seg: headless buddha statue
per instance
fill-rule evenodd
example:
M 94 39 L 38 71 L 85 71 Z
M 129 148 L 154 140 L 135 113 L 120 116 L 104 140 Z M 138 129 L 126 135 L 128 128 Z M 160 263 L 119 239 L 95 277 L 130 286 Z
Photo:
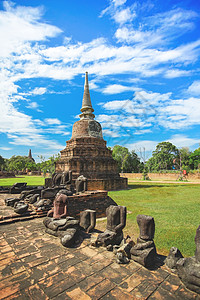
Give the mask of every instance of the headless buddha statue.
M 61 193 L 57 193 L 57 195 L 54 201 L 54 207 L 48 212 L 47 216 L 44 220 L 43 222 L 46 228 L 46 232 L 52 235 L 57 236 L 61 238 L 61 242 L 64 246 L 69 247 L 73 245 L 75 241 L 77 234 L 79 226 L 79 221 L 74 219 L 75 218 L 67 216 L 67 196 Z
M 96 243 L 97 247 L 99 245 L 107 246 L 112 245 L 119 245 L 121 242 L 123 238 L 123 234 L 122 229 L 125 227 L 126 223 L 126 207 L 122 206 L 116 206 L 110 205 L 106 210 L 107 222 L 107 226 L 105 232 L 98 235 Z

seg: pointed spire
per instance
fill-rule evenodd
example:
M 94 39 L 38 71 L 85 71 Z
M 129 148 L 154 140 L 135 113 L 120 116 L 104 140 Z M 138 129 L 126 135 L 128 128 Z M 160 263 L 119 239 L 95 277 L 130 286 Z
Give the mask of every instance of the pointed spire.
M 91 103 L 89 88 L 88 79 L 88 72 L 86 72 L 85 75 L 85 80 L 84 91 L 82 103 L 82 107 L 81 110 L 82 114 L 80 114 L 80 118 L 83 119 L 85 118 L 90 119 L 94 119 L 94 113 L 93 115 L 94 110 Z
M 28 158 L 32 160 L 33 161 L 35 161 L 32 156 L 31 149 L 29 149 L 29 151 Z
M 30 148 L 29 151 L 28 157 L 31 159 L 32 159 L 32 155 L 31 150 Z

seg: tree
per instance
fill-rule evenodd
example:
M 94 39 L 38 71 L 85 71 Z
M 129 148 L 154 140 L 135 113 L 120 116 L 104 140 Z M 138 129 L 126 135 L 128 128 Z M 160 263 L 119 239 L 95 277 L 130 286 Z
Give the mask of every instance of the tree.
M 37 168 L 35 162 L 26 156 L 12 156 L 8 161 L 8 169 L 11 171 L 23 171 L 27 169 L 32 170 L 36 170 Z
M 190 168 L 189 163 L 189 159 L 191 152 L 190 152 L 188 147 L 183 147 L 179 149 L 179 154 L 176 160 L 176 164 L 175 164 L 180 171 L 185 170 L 188 172 L 189 172 Z
M 116 145 L 113 147 L 112 154 L 113 158 L 117 161 L 118 167 L 118 172 L 125 172 L 129 173 L 134 172 L 138 172 L 139 164 L 140 166 L 140 161 L 137 155 L 134 151 L 129 152 L 128 148 L 120 146 L 121 145 Z
M 189 163 L 192 169 L 199 169 L 200 167 L 200 147 L 198 148 L 194 151 L 194 152 L 190 154 L 189 159 Z
M 0 155 L 0 170 L 4 170 L 5 168 L 6 163 L 4 158 Z
M 149 170 L 153 171 L 166 170 L 171 170 L 173 166 L 173 160 L 179 158 L 179 152 L 176 146 L 169 142 L 161 142 L 156 146 L 156 150 L 154 152 L 153 150 L 152 157 L 147 161 L 147 165 L 149 169 Z
M 42 162 L 37 164 L 37 165 L 39 169 L 43 172 L 44 176 L 45 176 L 47 172 L 51 174 L 53 174 L 55 171 L 55 164 L 60 158 L 60 154 L 58 154 L 56 155 L 54 157 L 54 155 L 48 158 L 50 159 L 46 160 L 45 161 L 45 157 L 41 155 L 40 157 L 39 155 L 39 157 L 41 161 Z

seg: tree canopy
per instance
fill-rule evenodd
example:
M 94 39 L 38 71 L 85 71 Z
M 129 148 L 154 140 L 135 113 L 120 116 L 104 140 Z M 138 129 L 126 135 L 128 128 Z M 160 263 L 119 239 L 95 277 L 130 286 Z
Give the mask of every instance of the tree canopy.
M 17 156 L 13 155 L 7 162 L 9 172 L 10 171 L 23 171 L 27 169 L 31 170 L 36 170 L 37 168 L 36 163 L 32 160 L 26 156 Z
M 5 167 L 6 162 L 4 158 L 0 155 L 0 170 L 3 170 Z
M 171 170 L 173 166 L 175 158 L 176 159 L 178 159 L 179 155 L 179 151 L 177 147 L 171 143 L 169 142 L 162 142 L 157 144 L 155 151 L 153 151 L 152 156 L 147 162 L 147 165 L 150 171 L 169 170 Z
M 133 151 L 129 152 L 128 148 L 119 145 L 115 145 L 113 148 L 112 153 L 113 158 L 117 161 L 118 167 L 118 172 L 124 172 L 129 173 L 134 172 L 138 172 L 140 163 L 140 160 L 136 153 Z
M 190 163 L 191 168 L 195 169 L 199 169 L 200 167 L 200 147 L 198 148 L 194 151 L 194 152 L 190 154 L 189 159 L 189 165 Z

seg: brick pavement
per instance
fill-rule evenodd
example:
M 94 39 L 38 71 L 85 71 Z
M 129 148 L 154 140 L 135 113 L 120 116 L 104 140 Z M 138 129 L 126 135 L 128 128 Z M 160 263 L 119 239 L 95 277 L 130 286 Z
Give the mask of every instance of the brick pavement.
M 200 300 L 200 296 L 186 289 L 177 276 L 163 266 L 151 271 L 146 269 L 132 260 L 128 265 L 120 265 L 115 262 L 115 258 L 112 252 L 108 252 L 103 248 L 94 248 L 88 245 L 90 241 L 89 237 L 83 240 L 81 244 L 74 248 L 64 248 L 61 244 L 58 238 L 51 236 L 46 233 L 41 219 L 38 218 L 27 221 L 12 223 L 0 226 L 0 299 L 66 299 L 145 299 L 196 299 Z M 0 205 L 0 210 L 5 216 L 14 210 L 9 207 L 2 207 L 3 201 Z

